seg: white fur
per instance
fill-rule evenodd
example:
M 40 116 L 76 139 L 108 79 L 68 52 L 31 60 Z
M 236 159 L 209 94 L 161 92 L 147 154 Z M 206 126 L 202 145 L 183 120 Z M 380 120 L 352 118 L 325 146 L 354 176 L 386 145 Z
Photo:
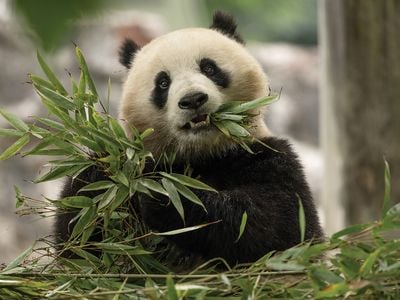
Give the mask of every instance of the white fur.
M 124 87 L 120 112 L 120 119 L 124 120 L 123 125 L 129 134 L 130 127 L 134 126 L 142 131 L 148 128 L 154 128 L 155 132 L 147 141 L 147 146 L 156 156 L 166 149 L 178 152 L 178 156 L 187 156 L 192 157 L 218 154 L 234 146 L 232 142 L 216 130 L 194 133 L 180 128 L 195 116 L 190 110 L 183 110 L 178 107 L 178 101 L 185 95 L 195 92 L 203 92 L 208 94 L 208 100 L 201 108 L 202 113 L 211 113 L 217 110 L 220 105 L 227 102 L 237 100 L 246 101 L 258 98 L 268 94 L 268 82 L 266 76 L 257 62 L 242 45 L 216 31 L 202 28 L 190 28 L 172 32 L 155 39 L 136 53 Z M 202 58 L 209 58 L 215 61 L 219 68 L 229 73 L 231 81 L 228 88 L 219 87 L 200 72 L 198 64 Z M 168 73 L 172 80 L 166 105 L 161 109 L 151 102 L 151 94 L 154 87 L 154 78 L 161 70 Z M 268 133 L 267 127 L 263 121 L 262 112 L 258 112 L 253 122 L 254 128 L 252 133 L 257 137 L 265 137 Z

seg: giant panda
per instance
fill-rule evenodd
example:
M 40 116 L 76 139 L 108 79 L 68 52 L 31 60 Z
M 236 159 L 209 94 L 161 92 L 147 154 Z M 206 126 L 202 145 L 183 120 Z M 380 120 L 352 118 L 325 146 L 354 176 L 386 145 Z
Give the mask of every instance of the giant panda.
M 194 190 L 205 206 L 206 210 L 184 198 L 185 225 L 173 205 L 160 195 L 157 200 L 145 196 L 132 199 L 141 219 L 151 230 L 163 232 L 190 226 L 220 221 L 204 228 L 168 237 L 168 242 L 185 254 L 205 260 L 217 257 L 223 258 L 230 265 L 253 262 L 269 252 L 283 250 L 301 242 L 299 222 L 299 199 L 301 199 L 305 215 L 305 239 L 315 241 L 321 239 L 323 234 L 310 191 L 298 158 L 287 140 L 272 136 L 264 122 L 263 110 L 255 113 L 250 127 L 252 135 L 270 147 L 257 144 L 250 145 L 254 153 L 249 153 L 210 124 L 209 116 L 223 104 L 236 100 L 247 101 L 267 95 L 269 91 L 268 79 L 258 62 L 245 49 L 241 36 L 237 33 L 235 20 L 228 14 L 215 12 L 211 28 L 191 28 L 174 31 L 157 38 L 140 49 L 134 41 L 126 40 L 120 50 L 120 62 L 129 70 L 124 84 L 119 116 L 128 135 L 133 126 L 140 130 L 154 127 L 154 133 L 147 139 L 146 146 L 156 157 L 164 153 L 175 153 L 176 157 L 173 167 L 176 172 L 182 172 L 185 165 L 190 164 L 194 176 L 216 189 L 218 193 L 200 190 Z M 103 179 L 105 175 L 101 171 L 91 168 L 74 180 L 70 179 L 65 185 L 61 197 L 76 195 L 79 189 L 87 183 Z M 55 229 L 60 241 L 68 240 L 70 232 L 69 224 L 74 214 L 62 214 L 57 219 Z M 244 211 L 248 217 L 243 235 L 237 240 L 239 229 Z

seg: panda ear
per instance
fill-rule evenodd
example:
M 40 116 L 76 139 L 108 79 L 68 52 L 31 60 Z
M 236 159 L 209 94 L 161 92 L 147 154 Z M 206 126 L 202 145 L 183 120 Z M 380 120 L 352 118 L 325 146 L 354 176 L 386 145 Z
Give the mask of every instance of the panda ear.
M 140 50 L 140 46 L 138 46 L 133 40 L 126 38 L 128 39 L 125 39 L 121 46 L 119 50 L 119 62 L 128 69 L 132 68 L 131 67 L 134 56 L 137 51 Z
M 210 28 L 218 31 L 232 39 L 233 39 L 239 43 L 244 44 L 244 42 L 242 38 L 236 31 L 237 25 L 232 15 L 225 13 L 221 11 L 216 11 L 213 16 L 213 22 Z

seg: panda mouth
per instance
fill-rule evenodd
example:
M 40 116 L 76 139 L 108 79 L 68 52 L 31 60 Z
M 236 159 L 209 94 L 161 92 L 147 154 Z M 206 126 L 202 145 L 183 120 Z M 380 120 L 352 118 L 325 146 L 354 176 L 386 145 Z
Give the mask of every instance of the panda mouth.
M 182 127 L 182 129 L 187 129 L 185 130 L 194 129 L 199 129 L 207 127 L 210 125 L 210 118 L 209 114 L 200 114 L 202 115 L 198 115 L 193 118 Z

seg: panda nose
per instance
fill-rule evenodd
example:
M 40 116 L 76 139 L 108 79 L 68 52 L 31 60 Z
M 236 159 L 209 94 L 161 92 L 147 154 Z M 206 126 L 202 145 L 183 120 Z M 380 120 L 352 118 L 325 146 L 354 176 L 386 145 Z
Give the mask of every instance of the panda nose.
M 200 107 L 205 103 L 208 101 L 208 95 L 204 93 L 199 92 L 194 94 L 187 95 L 181 98 L 178 104 L 179 108 L 184 109 L 196 109 Z

